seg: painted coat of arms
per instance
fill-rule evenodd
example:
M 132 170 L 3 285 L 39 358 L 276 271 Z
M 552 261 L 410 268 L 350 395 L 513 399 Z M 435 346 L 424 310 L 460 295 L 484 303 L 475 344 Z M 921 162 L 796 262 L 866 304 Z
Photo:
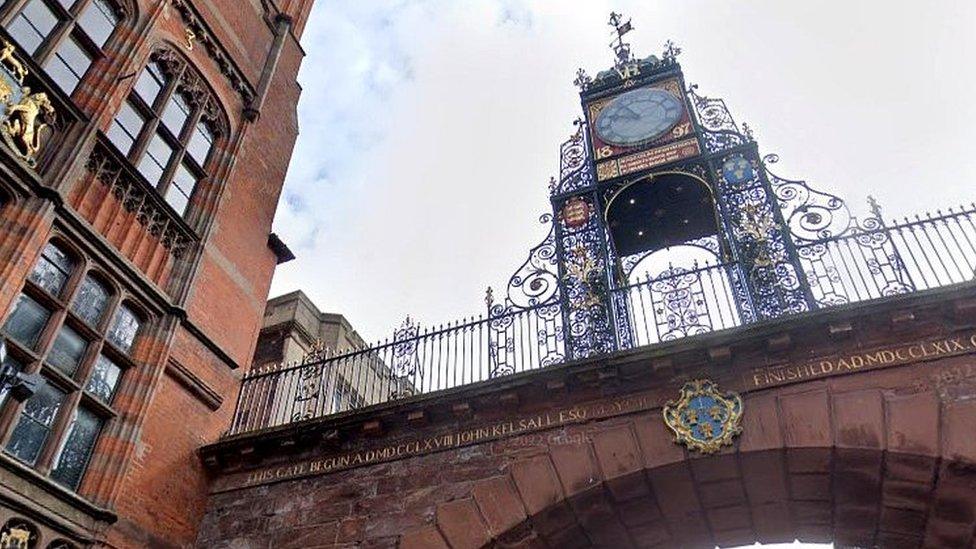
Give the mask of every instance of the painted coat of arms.
M 686 382 L 680 391 L 680 399 L 668 401 L 663 410 L 664 421 L 673 432 L 677 443 L 683 444 L 690 450 L 705 453 L 714 453 L 726 445 L 731 445 L 734 437 L 741 433 L 741 421 L 743 406 L 741 397 L 733 392 L 721 393 L 714 382 L 704 379 Z
M 723 164 L 722 169 L 723 178 L 731 185 L 740 185 L 755 179 L 755 171 L 751 163 L 741 155 L 734 155 L 726 160 Z

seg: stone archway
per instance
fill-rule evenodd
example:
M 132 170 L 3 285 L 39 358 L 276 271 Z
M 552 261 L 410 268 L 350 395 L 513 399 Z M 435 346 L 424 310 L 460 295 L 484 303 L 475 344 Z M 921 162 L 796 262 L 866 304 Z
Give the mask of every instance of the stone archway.
M 797 322 L 703 336 L 537 370 L 434 395 L 420 395 L 367 410 L 231 437 L 200 451 L 215 477 L 197 547 L 309 547 L 432 548 L 525 547 L 710 547 L 800 540 L 866 547 L 973 547 L 976 505 L 976 301 L 912 296 L 873 306 L 860 305 L 838 314 L 811 314 Z M 684 381 L 706 377 L 744 398 L 742 432 L 733 445 L 710 457 L 692 454 L 674 442 L 661 417 L 661 406 L 676 397 Z
M 499 469 L 499 474 L 473 483 L 469 491 L 436 506 L 431 522 L 400 537 L 400 548 L 544 547 L 708 547 L 793 541 L 833 542 L 839 547 L 971 547 L 976 517 L 976 437 L 970 436 L 976 421 L 976 401 L 898 387 L 893 376 L 879 373 L 828 383 L 807 383 L 787 392 L 755 394 L 747 398 L 743 434 L 735 447 L 709 457 L 691 456 L 672 443 L 658 413 L 643 413 L 552 434 L 533 452 Z

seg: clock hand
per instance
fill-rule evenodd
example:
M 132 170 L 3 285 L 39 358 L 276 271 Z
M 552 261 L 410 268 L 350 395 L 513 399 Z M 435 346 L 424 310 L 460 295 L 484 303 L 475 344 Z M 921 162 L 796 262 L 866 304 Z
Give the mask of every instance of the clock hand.
M 640 114 L 634 111 L 625 105 L 623 108 L 622 106 L 621 112 L 626 111 L 630 116 L 626 117 L 631 120 L 635 120 L 640 119 Z

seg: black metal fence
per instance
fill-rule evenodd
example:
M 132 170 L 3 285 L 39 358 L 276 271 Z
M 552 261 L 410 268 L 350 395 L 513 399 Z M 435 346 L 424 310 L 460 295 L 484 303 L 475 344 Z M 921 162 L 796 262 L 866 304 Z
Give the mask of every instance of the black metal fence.
M 563 305 L 556 291 L 540 302 L 534 299 L 518 307 L 509 302 L 488 306 L 489 314 L 423 330 L 408 318 L 391 339 L 363 348 L 334 353 L 323 349 L 311 353 L 298 364 L 272 366 L 245 373 L 229 435 L 315 418 L 422 393 L 429 393 L 560 363 L 567 359 L 567 339 L 575 336 L 564 325 Z M 917 291 L 973 280 L 976 269 L 976 206 L 885 225 L 874 221 L 834 237 L 795 244 L 816 309 Z M 628 332 L 617 336 L 617 348 L 639 347 L 739 326 L 750 317 L 742 313 L 744 295 L 736 282 L 746 275 L 735 262 L 666 268 L 663 272 L 611 290 L 617 315 L 625 315 L 614 323 Z M 535 277 L 548 274 L 536 268 Z

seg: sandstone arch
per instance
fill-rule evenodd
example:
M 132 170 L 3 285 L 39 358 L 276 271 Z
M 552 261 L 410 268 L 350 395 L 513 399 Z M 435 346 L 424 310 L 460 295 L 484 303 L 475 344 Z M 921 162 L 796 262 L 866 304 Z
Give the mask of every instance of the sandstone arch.
M 711 457 L 690 456 L 672 443 L 657 412 L 646 412 L 564 432 L 498 469 L 499 474 L 473 482 L 468 491 L 436 506 L 430 523 L 402 535 L 399 547 L 701 547 L 792 541 L 833 541 L 839 547 L 972 547 L 976 504 L 976 439 L 969 434 L 976 423 L 976 401 L 946 393 L 900 386 L 897 374 L 879 372 L 828 382 L 809 383 L 778 392 L 754 393 L 746 398 L 745 432 L 735 446 Z

